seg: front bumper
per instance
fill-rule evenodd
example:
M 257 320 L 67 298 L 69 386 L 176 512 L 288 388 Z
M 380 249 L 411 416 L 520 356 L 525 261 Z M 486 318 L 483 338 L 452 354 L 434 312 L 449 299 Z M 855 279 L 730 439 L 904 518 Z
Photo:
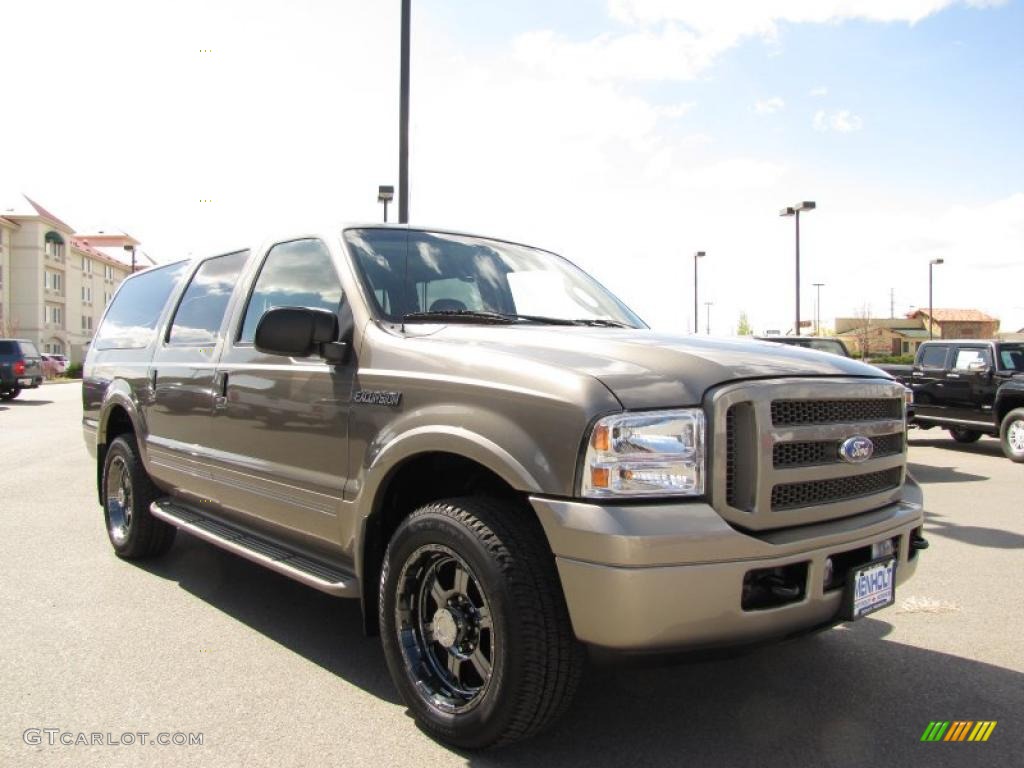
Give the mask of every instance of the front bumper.
M 841 620 L 843 589 L 825 589 L 825 560 L 898 536 L 896 586 L 903 584 L 915 571 L 918 558 L 910 544 L 912 533 L 924 524 L 920 489 L 909 477 L 901 501 L 854 517 L 752 535 L 731 527 L 707 503 L 666 503 L 610 506 L 535 497 L 531 499 L 554 553 L 573 628 L 579 640 L 596 646 L 629 651 L 682 650 L 741 645 L 794 634 Z M 800 600 L 776 607 L 751 610 L 742 606 L 744 580 L 748 572 L 806 562 L 806 586 Z

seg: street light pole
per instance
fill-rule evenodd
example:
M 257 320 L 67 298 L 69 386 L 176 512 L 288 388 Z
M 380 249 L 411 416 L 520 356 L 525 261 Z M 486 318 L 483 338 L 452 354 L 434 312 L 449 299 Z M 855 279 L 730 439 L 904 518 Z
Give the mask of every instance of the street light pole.
M 933 339 L 933 327 L 934 323 L 933 308 L 933 269 L 934 265 L 944 264 L 944 260 L 940 258 L 930 260 L 929 265 L 929 340 Z
M 814 283 L 812 284 L 817 290 L 815 306 L 815 336 L 820 336 L 820 289 L 826 284 L 822 283 Z
M 384 223 L 388 223 L 388 204 L 393 200 L 394 194 L 394 187 L 390 185 L 380 185 L 378 189 L 378 202 L 383 204 L 384 219 Z
M 795 217 L 795 302 L 795 334 L 800 335 L 800 212 L 814 210 L 817 204 L 812 201 L 804 201 L 793 206 L 786 207 L 780 211 L 780 216 L 786 217 L 791 216 Z
M 411 0 L 402 0 L 401 11 L 400 72 L 399 159 L 399 223 L 409 223 L 409 103 L 410 81 L 410 42 Z
M 706 335 L 710 335 L 710 309 L 714 302 L 704 302 L 707 311 L 706 324 Z
M 694 253 L 694 334 L 699 334 L 699 329 L 698 310 L 699 306 L 698 299 L 698 259 L 705 257 L 705 251 L 698 251 Z

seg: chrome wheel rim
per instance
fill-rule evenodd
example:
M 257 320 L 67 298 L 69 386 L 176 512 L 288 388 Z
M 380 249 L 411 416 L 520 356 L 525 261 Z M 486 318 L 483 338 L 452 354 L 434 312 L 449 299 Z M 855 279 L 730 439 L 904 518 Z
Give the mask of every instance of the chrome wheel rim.
M 431 707 L 445 713 L 464 713 L 478 705 L 488 689 L 499 650 L 493 628 L 489 602 L 474 572 L 462 558 L 446 546 L 430 544 L 420 547 L 405 562 L 398 580 L 395 610 L 396 629 L 407 672 L 419 696 Z
M 133 497 L 130 474 L 125 459 L 121 456 L 116 456 L 111 462 L 108 468 L 106 487 L 106 508 L 108 520 L 108 529 L 111 539 L 117 544 L 121 544 L 127 539 L 131 523 Z
M 1019 419 L 1014 421 L 1008 426 L 1007 433 L 1007 441 L 1012 451 L 1017 454 L 1024 454 L 1024 420 Z

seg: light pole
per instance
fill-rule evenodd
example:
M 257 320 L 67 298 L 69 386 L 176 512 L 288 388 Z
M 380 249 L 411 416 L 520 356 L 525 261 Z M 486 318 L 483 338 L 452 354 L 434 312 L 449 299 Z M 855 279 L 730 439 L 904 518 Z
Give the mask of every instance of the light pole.
M 394 187 L 390 185 L 380 185 L 378 189 L 378 202 L 383 204 L 384 218 L 384 223 L 388 223 L 388 204 L 393 200 L 394 194 Z
M 705 251 L 698 251 L 694 253 L 694 333 L 699 334 L 699 328 L 698 311 L 699 307 L 698 296 L 698 259 L 705 257 Z
M 820 289 L 826 284 L 822 283 L 814 283 L 812 284 L 817 290 L 815 306 L 815 336 L 820 336 Z
M 123 250 L 131 252 L 131 270 L 134 275 L 136 268 L 136 253 L 134 245 L 123 245 Z
M 934 323 L 933 310 L 933 267 L 944 263 L 943 258 L 931 259 L 929 265 L 929 340 L 933 339 L 933 327 Z
M 706 324 L 706 335 L 710 335 L 710 309 L 714 302 L 704 302 L 707 311 Z
M 795 216 L 795 300 L 795 334 L 800 335 L 800 212 L 814 210 L 817 204 L 812 201 L 804 201 L 793 206 L 786 207 L 780 211 L 780 217 Z
M 411 0 L 402 0 L 401 11 L 400 72 L 399 147 L 399 223 L 408 223 L 409 219 L 409 104 L 410 78 L 410 42 Z

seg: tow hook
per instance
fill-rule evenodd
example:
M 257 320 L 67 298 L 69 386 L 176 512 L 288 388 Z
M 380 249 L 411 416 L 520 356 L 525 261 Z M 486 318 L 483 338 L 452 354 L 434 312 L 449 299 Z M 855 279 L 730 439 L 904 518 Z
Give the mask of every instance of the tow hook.
M 782 577 L 773 574 L 763 579 L 761 583 L 775 597 L 781 600 L 792 600 L 798 598 L 801 592 L 800 586 L 792 584 L 785 583 Z
M 930 545 L 928 541 L 922 537 L 917 536 L 912 538 L 911 538 L 909 543 L 912 550 L 923 550 L 927 549 Z

